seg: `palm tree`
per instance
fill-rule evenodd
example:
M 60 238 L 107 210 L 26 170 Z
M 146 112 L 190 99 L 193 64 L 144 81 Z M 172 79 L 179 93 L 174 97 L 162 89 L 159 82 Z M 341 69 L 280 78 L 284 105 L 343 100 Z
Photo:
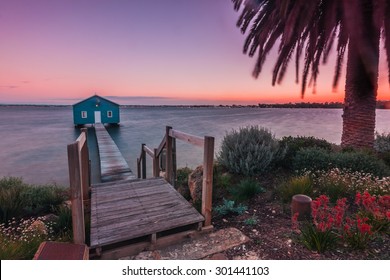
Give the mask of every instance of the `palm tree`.
M 244 45 L 244 53 L 250 56 L 257 54 L 257 60 L 253 72 L 253 77 L 258 77 L 266 58 L 270 51 L 275 45 L 279 45 L 278 57 L 274 66 L 272 84 L 281 83 L 284 77 L 291 58 L 295 56 L 296 80 L 298 82 L 300 58 L 304 52 L 304 60 L 302 74 L 302 98 L 308 83 L 315 86 L 321 62 L 326 63 L 334 43 L 337 42 L 337 54 L 333 88 L 337 87 L 346 49 L 348 50 L 345 95 L 343 114 L 343 129 L 341 143 L 343 147 L 348 146 L 360 148 L 369 148 L 373 146 L 375 130 L 375 113 L 378 79 L 379 48 L 381 33 L 384 39 L 389 69 L 390 67 L 390 0 L 238 0 L 233 0 L 235 10 L 242 10 L 237 25 L 243 33 L 248 32 Z

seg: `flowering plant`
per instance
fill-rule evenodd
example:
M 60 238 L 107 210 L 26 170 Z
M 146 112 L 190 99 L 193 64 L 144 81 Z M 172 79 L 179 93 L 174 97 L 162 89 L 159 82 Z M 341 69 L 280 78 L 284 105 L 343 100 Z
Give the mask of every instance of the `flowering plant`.
M 346 198 L 338 199 L 335 206 L 329 206 L 329 197 L 322 195 L 312 201 L 311 209 L 312 211 L 312 223 L 307 224 L 300 230 L 301 234 L 301 240 L 305 246 L 311 250 L 322 252 L 337 244 L 338 241 L 343 240 L 349 244 L 352 248 L 365 248 L 370 240 L 373 238 L 375 233 L 382 232 L 388 233 L 390 218 L 390 195 L 378 196 L 371 196 L 367 191 L 362 194 L 357 192 L 355 202 L 358 207 L 357 212 L 347 215 L 346 211 L 348 207 Z M 297 221 L 298 217 L 298 212 L 292 218 L 293 229 L 300 229 Z

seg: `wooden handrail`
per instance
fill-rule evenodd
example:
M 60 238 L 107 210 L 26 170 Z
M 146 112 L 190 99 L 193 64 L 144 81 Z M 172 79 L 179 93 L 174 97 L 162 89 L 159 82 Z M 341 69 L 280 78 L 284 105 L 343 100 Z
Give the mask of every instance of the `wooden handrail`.
M 147 154 L 151 157 L 154 158 L 155 154 L 154 156 L 154 151 L 152 151 L 149 147 L 148 148 L 145 144 L 143 148 L 146 153 Z
M 201 137 L 193 135 L 176 130 L 172 129 L 170 129 L 169 134 L 169 136 L 186 142 L 196 146 L 203 147 L 204 145 L 204 139 Z
M 83 128 L 80 135 L 75 142 L 67 146 L 69 175 L 72 207 L 72 217 L 73 239 L 74 243 L 83 244 L 85 243 L 85 214 L 90 214 L 90 192 L 89 194 L 90 184 L 89 155 L 87 140 L 87 129 Z
M 202 214 L 205 218 L 204 226 L 211 226 L 212 196 L 213 169 L 214 151 L 214 138 L 209 136 L 201 137 L 193 135 L 180 131 L 172 129 L 172 127 L 167 126 L 165 135 L 157 148 L 153 150 L 148 147 L 144 144 L 142 144 L 140 157 L 137 160 L 137 169 L 138 178 L 146 178 L 146 162 L 145 155 L 148 154 L 153 160 L 153 176 L 158 177 L 160 172 L 159 165 L 158 166 L 160 156 L 164 149 L 166 150 L 165 178 L 170 184 L 174 185 L 176 177 L 176 147 L 175 140 L 178 139 L 198 147 L 204 148 L 203 163 L 202 199 L 202 206 L 201 208 Z
M 158 157 L 160 156 L 162 152 L 166 145 L 166 136 L 164 136 L 157 149 L 156 148 L 157 152 L 155 155 Z

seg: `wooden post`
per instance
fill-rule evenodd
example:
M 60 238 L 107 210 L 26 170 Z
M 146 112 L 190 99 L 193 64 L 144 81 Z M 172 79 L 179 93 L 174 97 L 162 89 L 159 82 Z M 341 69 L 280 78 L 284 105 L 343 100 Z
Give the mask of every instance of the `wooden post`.
M 204 225 L 206 227 L 211 225 L 212 198 L 213 174 L 214 147 L 214 137 L 205 136 L 204 141 L 204 154 L 203 171 L 202 194 L 202 214 L 205 218 Z
M 157 150 L 155 147 L 154 151 L 153 164 L 153 177 L 159 177 L 160 170 L 159 169 L 159 159 L 157 155 Z
M 142 144 L 141 156 L 140 158 L 141 162 L 142 178 L 142 179 L 146 179 L 146 153 L 144 149 L 145 144 Z
M 140 158 L 137 158 L 137 178 L 141 178 L 141 169 Z
M 83 128 L 82 127 L 81 132 L 85 137 L 85 141 L 82 147 L 80 152 L 81 156 L 80 160 L 81 174 L 82 193 L 84 206 L 84 210 L 88 213 L 90 213 L 90 184 L 89 163 L 89 152 L 87 140 L 88 140 L 87 135 L 87 128 Z
M 67 146 L 68 156 L 68 163 L 70 183 L 72 210 L 73 241 L 77 244 L 85 244 L 85 232 L 84 211 L 83 204 L 81 174 L 79 152 L 78 142 L 76 142 Z
M 176 183 L 177 166 L 176 155 L 176 139 L 174 138 L 172 138 L 172 186 L 175 187 Z
M 172 162 L 172 138 L 169 134 L 169 131 L 173 128 L 168 126 L 166 128 L 166 157 L 165 178 L 171 185 L 172 183 L 172 173 L 173 169 Z

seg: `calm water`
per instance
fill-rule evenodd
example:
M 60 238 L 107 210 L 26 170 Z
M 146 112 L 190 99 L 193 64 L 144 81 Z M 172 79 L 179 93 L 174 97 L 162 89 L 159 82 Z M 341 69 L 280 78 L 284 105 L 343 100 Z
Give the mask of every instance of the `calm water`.
M 118 128 L 110 127 L 109 132 L 119 147 L 134 172 L 137 158 L 140 152 L 141 142 L 153 148 L 159 144 L 165 132 L 165 126 L 169 125 L 176 129 L 199 136 L 208 135 L 216 137 L 216 153 L 224 135 L 231 129 L 249 125 L 257 125 L 270 128 L 276 137 L 302 135 L 319 137 L 335 143 L 340 143 L 342 125 L 341 110 L 337 109 L 270 109 L 248 108 L 135 108 L 130 109 L 121 109 L 121 124 Z M 0 107 L 0 176 L 14 176 L 23 177 L 28 183 L 56 183 L 60 185 L 68 185 L 68 174 L 66 145 L 75 140 L 80 130 L 73 128 L 72 111 L 71 107 L 50 108 L 42 107 Z M 188 166 L 193 167 L 202 163 L 202 149 L 177 141 L 178 167 Z M 390 132 L 390 110 L 377 110 L 377 132 Z M 92 161 L 96 162 L 96 151 L 94 137 L 89 137 L 90 141 Z M 94 136 L 91 130 L 89 136 Z

